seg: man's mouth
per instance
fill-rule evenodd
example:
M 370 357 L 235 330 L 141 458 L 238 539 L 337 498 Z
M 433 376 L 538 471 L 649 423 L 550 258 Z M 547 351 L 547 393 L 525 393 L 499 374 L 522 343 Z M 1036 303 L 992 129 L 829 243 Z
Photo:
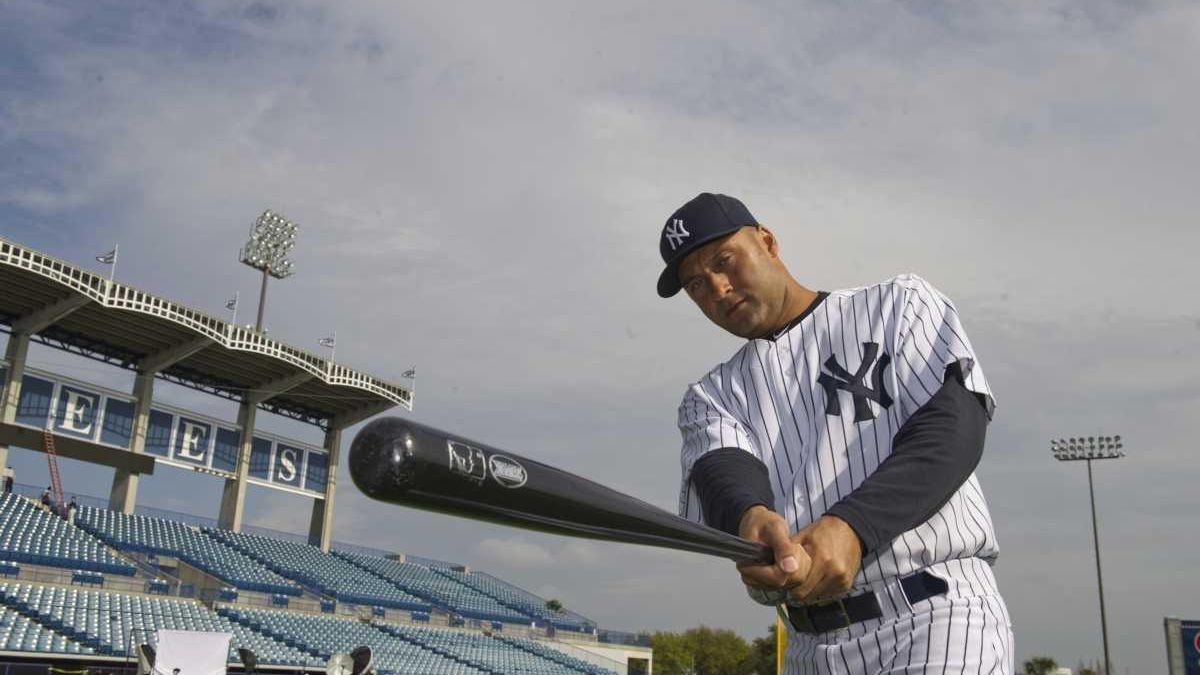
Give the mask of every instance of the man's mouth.
M 741 299 L 736 302 L 732 305 L 726 310 L 726 316 L 731 316 L 739 308 L 745 303 L 745 299 Z

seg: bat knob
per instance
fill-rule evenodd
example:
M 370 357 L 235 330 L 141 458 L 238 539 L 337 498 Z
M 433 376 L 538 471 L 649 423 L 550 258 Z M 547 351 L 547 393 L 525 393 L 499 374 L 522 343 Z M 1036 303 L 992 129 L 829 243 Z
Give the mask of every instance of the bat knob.
M 380 498 L 386 493 L 391 495 L 411 484 L 412 460 L 416 440 L 413 427 L 400 417 L 384 417 L 370 422 L 357 432 L 351 444 L 348 461 L 351 477 L 356 486 L 369 497 Z

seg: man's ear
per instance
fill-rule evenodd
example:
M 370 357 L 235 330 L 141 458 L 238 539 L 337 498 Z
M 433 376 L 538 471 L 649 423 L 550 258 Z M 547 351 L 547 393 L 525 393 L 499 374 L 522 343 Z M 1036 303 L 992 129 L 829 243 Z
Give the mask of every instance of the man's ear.
M 775 258 L 779 258 L 779 244 L 773 233 L 766 227 L 762 225 L 757 225 L 755 235 L 770 255 Z

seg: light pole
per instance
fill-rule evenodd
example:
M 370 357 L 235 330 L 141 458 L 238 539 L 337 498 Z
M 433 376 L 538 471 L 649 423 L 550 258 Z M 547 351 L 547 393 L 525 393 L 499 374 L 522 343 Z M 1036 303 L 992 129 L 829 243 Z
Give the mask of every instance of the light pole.
M 240 252 L 241 262 L 262 272 L 262 279 L 256 325 L 256 331 L 261 332 L 264 316 L 268 278 L 272 276 L 282 279 L 294 274 L 294 263 L 286 257 L 295 244 L 297 225 L 270 210 L 265 210 L 250 228 L 250 238 Z
M 1102 633 L 1106 675 L 1112 674 L 1101 566 L 1100 549 L 1093 483 L 1092 460 L 1115 459 L 1123 457 L 1121 436 L 1114 436 L 1086 437 L 1052 440 L 1050 444 L 1053 455 L 1058 461 L 1086 461 L 1087 465 L 1096 564 L 1100 606 Z

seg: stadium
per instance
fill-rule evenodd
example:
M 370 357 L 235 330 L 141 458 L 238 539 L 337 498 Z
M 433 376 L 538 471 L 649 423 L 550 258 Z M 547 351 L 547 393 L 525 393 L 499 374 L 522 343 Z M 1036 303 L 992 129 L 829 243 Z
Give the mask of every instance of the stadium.
M 644 637 L 599 627 L 586 617 L 482 571 L 434 559 L 436 551 L 389 551 L 336 542 L 332 524 L 344 430 L 391 409 L 412 410 L 412 388 L 351 369 L 244 327 L 138 289 L 11 241 L 0 239 L 0 322 L 8 338 L 0 373 L 0 467 L 6 465 L 10 447 L 45 453 L 52 485 L 28 484 L 6 472 L 0 509 L 0 657 L 9 673 L 145 672 L 157 658 L 161 630 L 229 636 L 223 665 L 234 671 L 468 675 L 633 674 L 652 672 L 651 654 Z M 137 504 L 138 483 L 161 468 L 198 472 L 225 482 L 217 519 L 174 513 Z M 288 491 L 313 501 L 307 535 L 266 530 L 243 523 L 248 488 Z M 71 372 L 50 372 L 26 364 L 31 342 L 135 372 L 134 391 L 116 391 Z M 237 420 L 220 419 L 155 400 L 154 382 L 165 381 L 238 403 Z M 57 464 L 59 456 L 113 468 L 112 489 L 74 490 L 68 503 Z M 260 413 L 279 415 L 314 426 L 326 439 L 321 446 L 261 431 L 256 424 Z M 190 662 L 172 673 L 189 675 Z

